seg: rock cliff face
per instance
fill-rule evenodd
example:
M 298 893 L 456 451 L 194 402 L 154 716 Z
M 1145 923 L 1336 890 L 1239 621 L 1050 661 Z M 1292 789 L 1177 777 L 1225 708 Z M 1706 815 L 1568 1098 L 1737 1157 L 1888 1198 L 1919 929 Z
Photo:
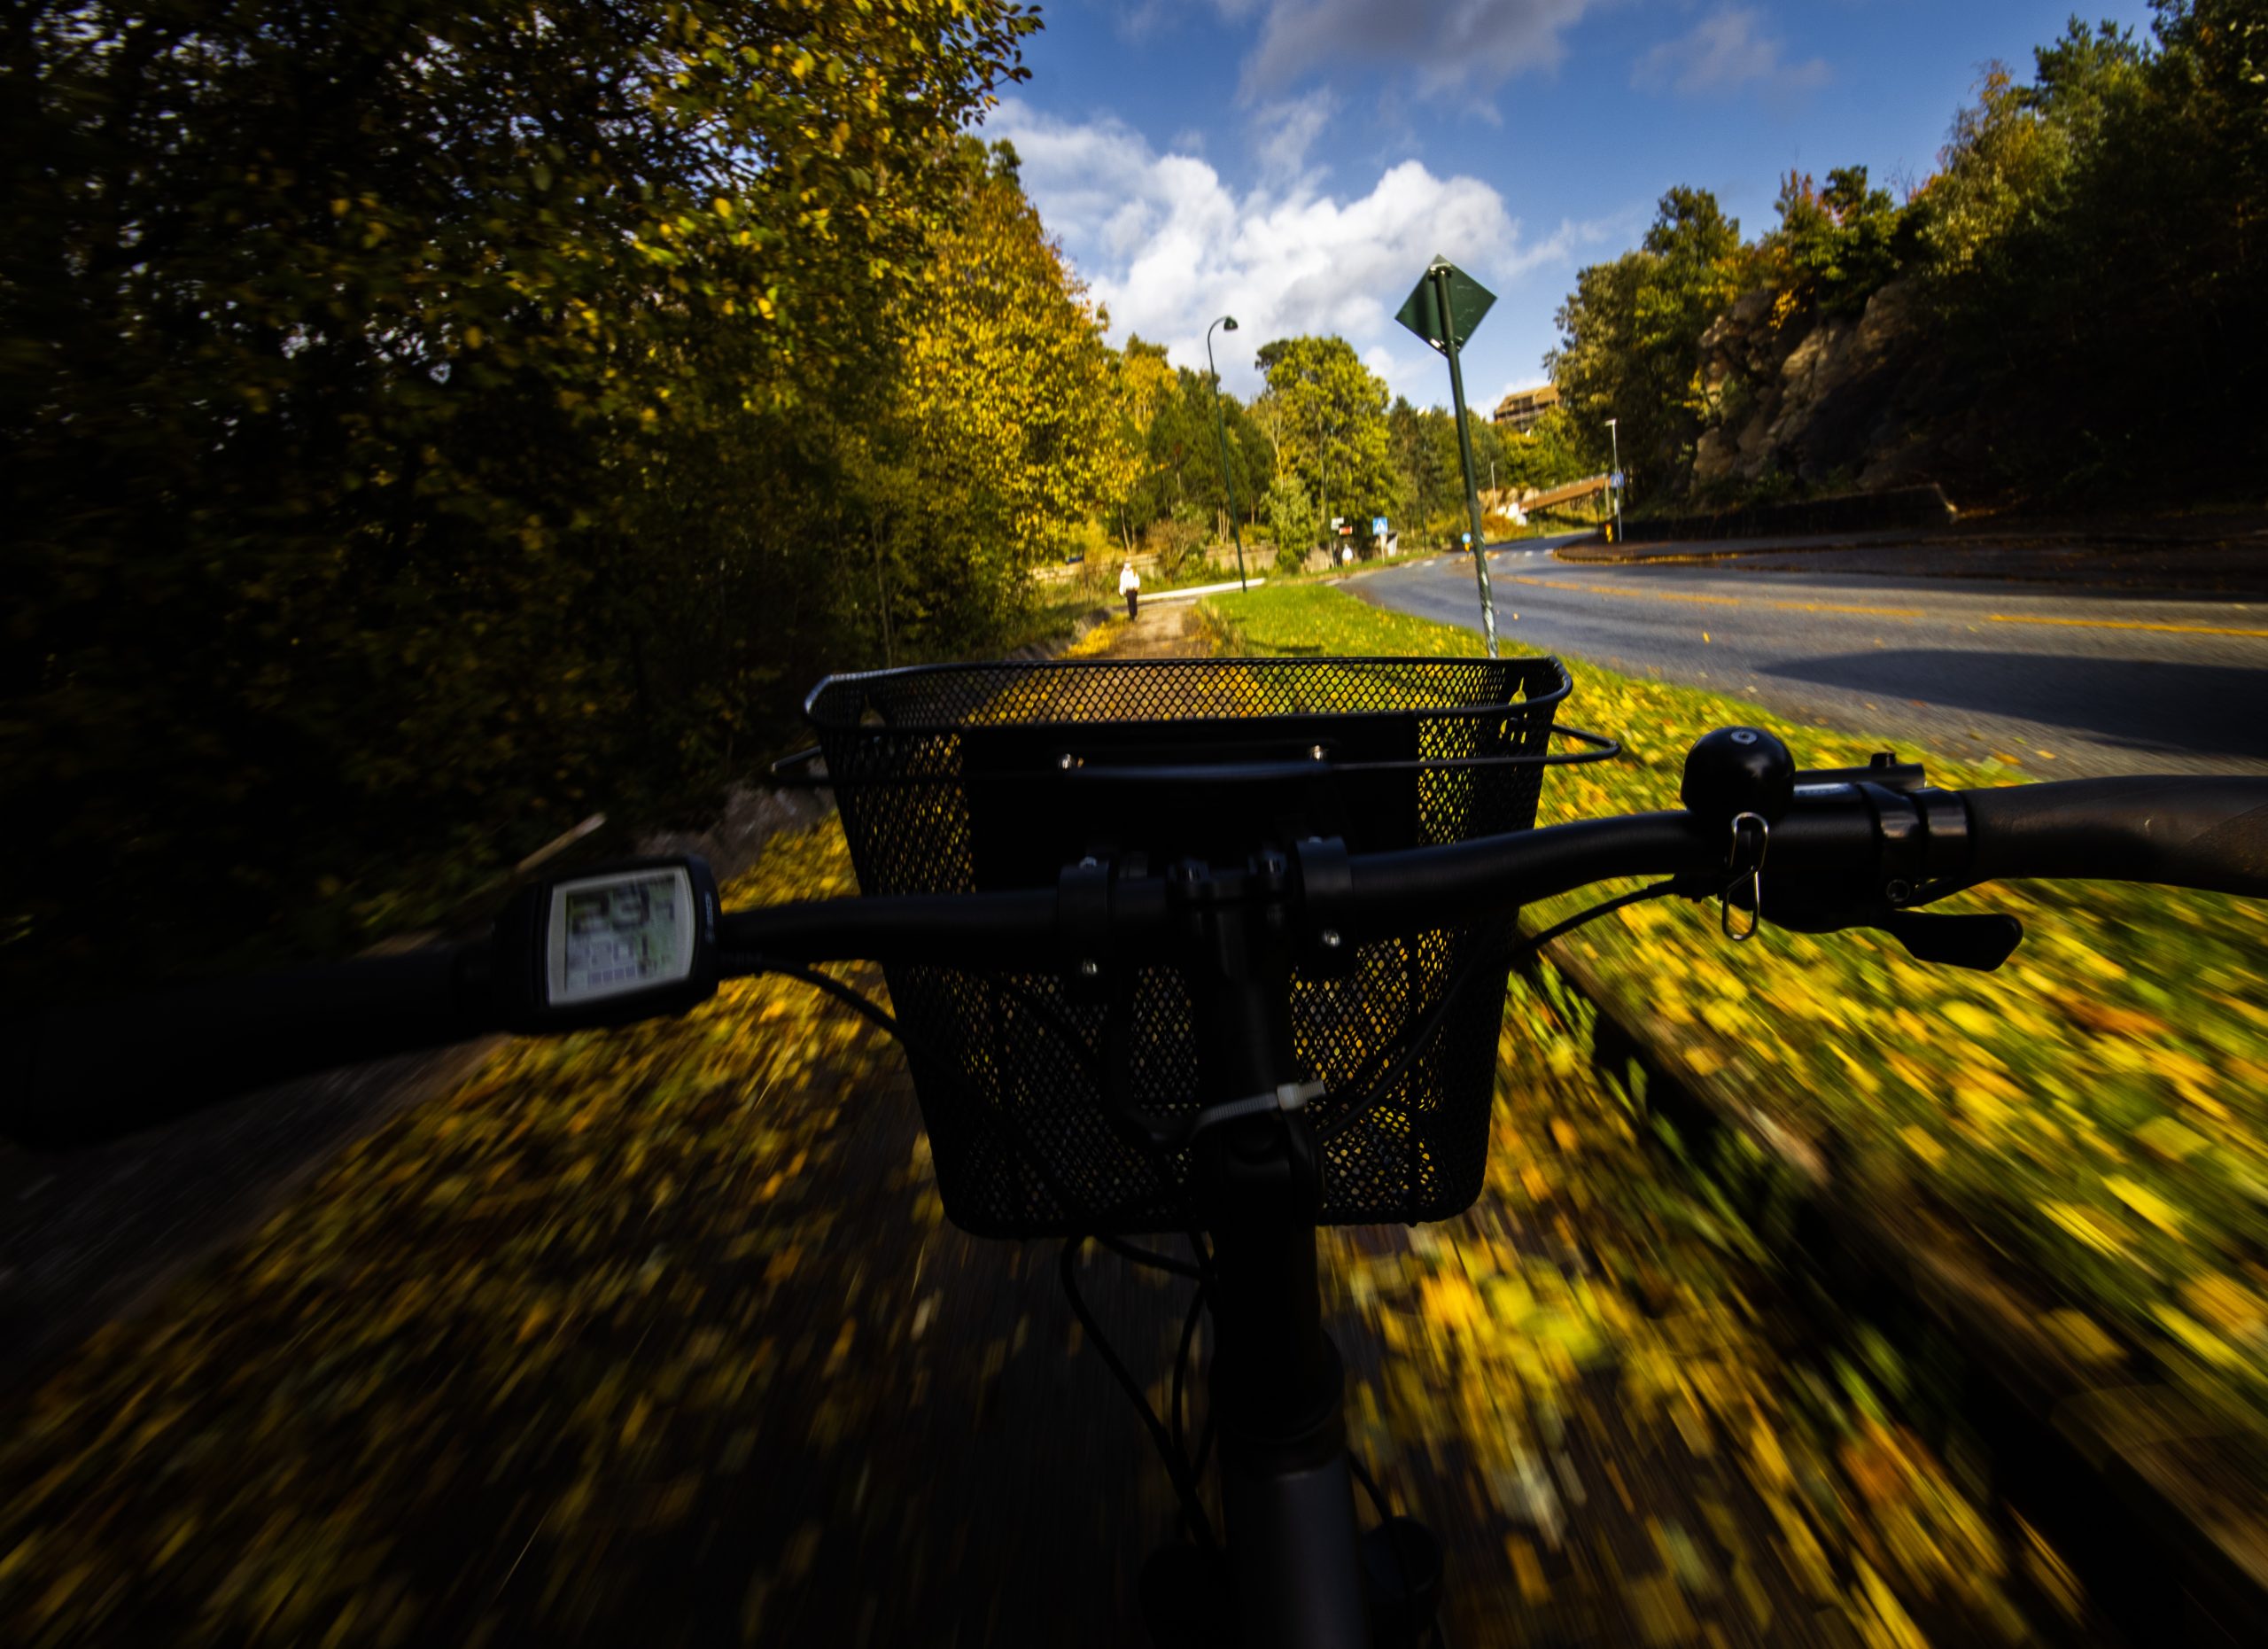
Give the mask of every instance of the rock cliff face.
M 1699 380 L 1707 409 L 1691 478 L 1697 496 L 1724 494 L 1781 475 L 1809 487 L 1836 483 L 1869 491 L 1935 478 L 1946 456 L 1915 290 L 1908 282 L 1882 287 L 1857 317 L 1792 311 L 1783 295 L 1768 289 L 1744 293 L 1702 337 Z

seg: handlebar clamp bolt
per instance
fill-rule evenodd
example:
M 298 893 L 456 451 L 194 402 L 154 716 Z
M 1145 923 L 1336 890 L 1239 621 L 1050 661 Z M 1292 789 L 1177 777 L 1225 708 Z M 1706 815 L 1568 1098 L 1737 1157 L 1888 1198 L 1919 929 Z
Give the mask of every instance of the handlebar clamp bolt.
M 1312 758 L 1318 761 L 1325 759 L 1326 754 L 1325 747 L 1320 743 L 1311 746 L 1310 755 Z
M 1080 960 L 1078 966 L 1079 972 L 1083 976 L 1091 978 L 1099 976 L 1100 969 L 1099 962 L 1091 958 Z
M 1905 880 L 1893 878 L 1886 883 L 1884 891 L 1885 898 L 1891 906 L 1905 906 L 1911 898 L 1915 891 L 1912 884 Z
M 1339 949 L 1342 942 L 1340 933 L 1336 929 L 1324 929 L 1318 936 L 1320 942 L 1324 948 L 1333 950 Z

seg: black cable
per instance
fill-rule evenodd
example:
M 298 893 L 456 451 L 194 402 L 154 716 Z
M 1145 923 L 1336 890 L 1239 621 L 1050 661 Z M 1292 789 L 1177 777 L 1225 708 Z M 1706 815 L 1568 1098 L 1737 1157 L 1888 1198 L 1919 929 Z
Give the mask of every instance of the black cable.
M 1351 1473 L 1361 1484 L 1378 1515 L 1382 1528 L 1394 1518 L 1377 1482 L 1351 1447 L 1346 1454 Z M 1389 1530 L 1385 1536 L 1389 1555 L 1402 1585 L 1405 1605 L 1415 1609 L 1417 1589 L 1402 1546 Z M 1437 1649 L 1446 1645 L 1437 1610 L 1431 1627 Z
M 1060 1270 L 1064 1292 L 1081 1326 L 1140 1413 L 1172 1481 L 1185 1521 L 1204 1547 L 1218 1550 L 1210 1521 L 1198 1495 L 1192 1473 L 1138 1383 L 1109 1342 L 1077 1289 L 1076 1276 L 1077 1256 L 1085 1237 L 1068 1239 L 1061 1252 Z
M 1318 1141 L 1326 1145 L 1373 1111 L 1403 1078 L 1470 987 L 1481 976 L 1490 953 L 1476 945 L 1425 1020 L 1402 1040 L 1397 1054 L 1385 1075 L 1371 1084 L 1365 1096 L 1317 1129 Z M 1503 965 L 1508 967 L 1556 938 L 1605 914 L 1643 900 L 1666 896 L 1678 890 L 1675 883 L 1663 881 L 1592 906 L 1538 935 L 1519 941 L 1503 953 Z
M 1106 1009 L 1105 1046 L 1100 1052 L 1090 1046 L 1081 1031 L 1052 1003 L 1027 988 L 1014 976 L 996 976 L 991 983 L 1056 1032 L 1063 1047 L 1094 1084 L 1102 1099 L 1103 1116 L 1119 1139 L 1146 1159 L 1167 1200 L 1174 1200 L 1178 1193 L 1168 1153 L 1158 1139 L 1151 1119 L 1134 1108 L 1124 1093 L 1124 1073 L 1128 1067 L 1126 1000 L 1133 984 L 1130 971 L 1122 969 Z
M 719 963 L 729 977 L 772 974 L 799 980 L 840 1000 L 895 1038 L 909 1056 L 923 1059 L 935 1077 L 964 1088 L 967 1085 L 948 1060 L 907 1034 L 898 1019 L 863 993 L 825 973 L 805 965 L 749 953 L 726 953 L 719 954 Z M 1015 1128 L 996 1124 L 1009 1147 L 1034 1171 L 1068 1217 L 1078 1212 L 1081 1203 Z M 1094 1225 L 1111 1225 L 1151 1208 L 1151 1199 L 1135 1196 L 1091 1216 Z M 990 1109 L 978 1094 L 979 1109 Z
M 1681 885 L 1674 880 L 1648 885 L 1590 906 L 1513 947 L 1511 961 L 1521 960 L 1521 952 L 1537 953 L 1547 944 L 1585 924 L 1628 906 L 1682 891 Z
M 1196 1331 L 1207 1300 L 1207 1290 L 1200 1285 L 1194 1295 L 1184 1323 L 1172 1373 L 1170 1422 L 1172 1440 L 1177 1453 L 1186 1458 L 1184 1397 L 1186 1373 Z
M 1326 1145 L 1371 1114 L 1402 1079 L 1467 991 L 1479 979 L 1487 952 L 1477 946 L 1468 956 L 1426 1018 L 1403 1038 L 1395 1055 L 1383 1075 L 1372 1082 L 1362 1098 L 1317 1130 L 1318 1142 Z
M 1198 1293 L 1184 1326 L 1175 1367 L 1177 1444 L 1186 1450 L 1186 1427 L 1182 1412 L 1182 1390 L 1186 1384 L 1186 1369 L 1190 1362 L 1200 1310 L 1210 1308 L 1215 1278 L 1213 1258 L 1202 1232 L 1193 1227 L 1187 1233 L 1198 1269 L 1200 1280 Z M 1213 1435 L 1213 1412 L 1208 1402 L 1199 1449 L 1189 1473 L 1192 1485 L 1201 1485 L 1209 1456 Z
M 1130 1263 L 1193 1280 L 1200 1279 L 1202 1273 L 1198 1264 L 1182 1261 L 1108 1234 L 1096 1233 L 1096 1240 Z
M 752 953 L 728 953 L 718 955 L 719 970 L 733 976 L 771 974 L 791 977 L 818 989 L 841 1001 L 888 1032 L 911 1052 L 923 1052 L 910 1042 L 899 1022 L 887 1010 L 854 988 L 825 973 L 803 964 Z
M 1193 1227 L 1186 1233 L 1192 1246 L 1200 1284 L 1184 1326 L 1175 1365 L 1174 1420 L 1176 1445 L 1186 1452 L 1186 1428 L 1183 1415 L 1183 1390 L 1187 1382 L 1187 1372 L 1200 1311 L 1209 1308 L 1215 1278 L 1212 1258 L 1202 1232 Z M 1201 1483 L 1205 1467 L 1205 1451 L 1201 1450 L 1190 1473 L 1193 1482 Z M 1210 1449 L 1210 1410 L 1208 1404 L 1205 1448 Z
M 1389 1521 L 1393 1515 L 1376 1481 L 1357 1455 L 1349 1448 L 1348 1458 L 1351 1472 L 1364 1490 L 1382 1523 Z
M 1190 1235 L 1197 1260 L 1187 1263 L 1109 1235 L 1099 1238 L 1103 1244 L 1132 1263 L 1198 1280 L 1200 1287 L 1184 1329 L 1174 1372 L 1174 1428 L 1169 1435 L 1085 1304 L 1076 1283 L 1076 1255 L 1084 1238 L 1067 1241 L 1061 1261 L 1062 1286 L 1077 1319 L 1117 1381 L 1135 1404 L 1163 1460 L 1181 1505 L 1184 1525 L 1208 1549 L 1217 1544 L 1195 1485 L 1212 1437 L 1209 1411 L 1199 1465 L 1192 1470 L 1183 1450 L 1181 1405 L 1185 1366 L 1198 1315 L 1205 1302 L 1211 1267 L 1200 1234 L 1192 1229 Z M 724 960 L 736 973 L 770 973 L 797 979 L 840 1000 L 895 1037 L 910 1053 L 921 1054 L 893 1015 L 860 992 L 826 974 L 803 965 L 751 955 L 734 955 Z M 1075 1205 L 1036 1155 L 1031 1159 L 1068 1210 Z M 941 1071 L 951 1070 L 932 1057 L 928 1062 Z

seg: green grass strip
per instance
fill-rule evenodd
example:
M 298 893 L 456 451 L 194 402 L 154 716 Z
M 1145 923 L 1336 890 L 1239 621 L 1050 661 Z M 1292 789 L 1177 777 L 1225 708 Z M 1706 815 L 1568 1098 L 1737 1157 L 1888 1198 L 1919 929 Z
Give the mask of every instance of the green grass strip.
M 2119 883 L 1993 886 L 1946 906 L 2007 911 L 2024 921 L 2028 938 L 2012 962 L 1991 976 L 1922 966 L 1885 936 L 1858 932 L 1815 938 L 1775 930 L 1736 953 L 1719 937 L 1714 911 L 1664 902 L 1629 908 L 1568 941 L 1626 1000 L 1645 1003 L 1659 1047 L 1686 1070 L 1744 1096 L 1784 1128 L 1832 1153 L 1845 1190 L 1882 1208 L 1949 1213 L 2062 1297 L 2044 1326 L 2107 1386 L 2148 1375 L 2119 1347 L 2135 1347 L 2230 1428 L 2268 1442 L 2268 906 L 2212 895 Z M 1882 747 L 1924 758 L 1935 782 L 1960 788 L 2023 782 L 2015 767 L 1943 760 L 1894 736 L 1856 737 L 1703 689 L 1625 675 L 1571 657 L 1577 688 L 1561 719 L 1611 734 L 1627 747 L 1625 761 L 1550 771 L 1540 823 L 1675 805 L 1684 753 L 1701 734 L 1723 725 L 1758 725 L 1785 739 L 1806 767 L 1853 765 Z M 1327 586 L 1300 586 L 1208 601 L 1204 615 L 1225 649 L 1262 654 L 1478 655 L 1480 636 L 1456 626 L 1372 607 Z M 1549 922 L 1596 896 L 1581 893 L 1535 910 Z

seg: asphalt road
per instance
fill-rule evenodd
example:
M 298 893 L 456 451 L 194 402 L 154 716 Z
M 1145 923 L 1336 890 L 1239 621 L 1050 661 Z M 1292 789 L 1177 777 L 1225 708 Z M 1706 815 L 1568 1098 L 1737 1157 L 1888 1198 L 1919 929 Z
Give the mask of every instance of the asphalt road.
M 2130 591 L 2023 582 L 1725 565 L 1580 565 L 1554 558 L 1550 540 L 1495 548 L 1490 556 L 1499 629 L 1507 644 L 1727 692 L 1788 716 L 1884 736 L 1886 747 L 1918 743 L 1951 757 L 2008 758 L 2043 776 L 2166 771 L 2268 772 L 2268 603 L 2140 598 Z M 1479 629 L 1479 601 L 1469 557 L 1442 556 L 1357 573 L 1346 587 L 1382 605 Z M 1581 721 L 1580 669 L 1573 719 Z

